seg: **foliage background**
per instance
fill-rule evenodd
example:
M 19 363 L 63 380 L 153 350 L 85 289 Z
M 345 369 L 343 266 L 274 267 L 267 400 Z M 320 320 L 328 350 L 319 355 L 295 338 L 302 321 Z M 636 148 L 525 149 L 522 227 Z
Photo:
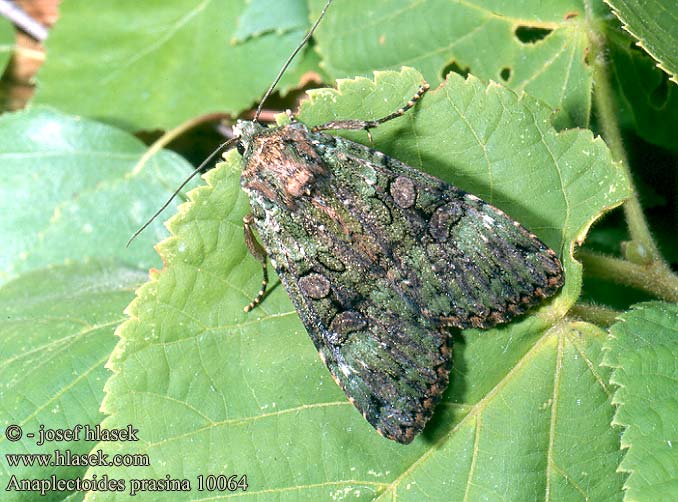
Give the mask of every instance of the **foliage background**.
M 241 313 L 258 286 L 257 266 L 243 247 L 240 222 L 248 203 L 239 187 L 239 159 L 233 151 L 169 222 L 172 237 L 151 248 L 168 233 L 158 221 L 128 249 L 125 240 L 220 140 L 219 129 L 208 124 L 192 131 L 140 167 L 137 163 L 151 140 L 189 118 L 213 112 L 247 115 L 323 6 L 321 0 L 93 2 L 70 0 L 60 5 L 60 16 L 47 41 L 47 53 L 29 109 L 16 112 L 16 63 L 34 51 L 15 44 L 11 24 L 0 22 L 0 66 L 9 65 L 3 83 L 6 113 L 0 117 L 0 236 L 0 426 L 17 423 L 27 431 L 86 423 L 140 428 L 140 443 L 62 444 L 76 451 L 149 453 L 150 468 L 9 467 L 3 453 L 51 452 L 25 439 L 15 444 L 0 436 L 0 480 L 49 477 L 186 478 L 194 482 L 198 474 L 248 474 L 248 497 L 270 500 L 366 499 L 658 500 L 678 494 L 678 456 L 674 453 L 678 330 L 676 152 L 678 27 L 669 1 L 543 2 L 392 0 L 376 3 L 336 0 L 309 46 L 286 74 L 269 108 L 295 107 L 303 89 L 345 79 L 337 90 L 314 91 L 298 113 L 310 125 L 339 117 L 368 118 L 391 112 L 408 99 L 423 77 L 434 87 L 411 114 L 374 131 L 375 147 L 476 194 L 503 209 L 548 242 L 563 258 L 568 280 L 561 294 L 534 313 L 497 330 L 456 332 L 452 383 L 429 428 L 410 446 L 395 445 L 379 437 L 354 410 L 323 368 L 282 288 L 275 287 L 257 313 Z M 149 500 L 195 500 L 229 493 L 140 493 Z M 51 492 L 47 500 L 126 498 L 113 492 L 85 493 Z M 30 500 L 31 494 L 10 491 L 7 500 Z M 350 137 L 366 143 L 364 133 Z

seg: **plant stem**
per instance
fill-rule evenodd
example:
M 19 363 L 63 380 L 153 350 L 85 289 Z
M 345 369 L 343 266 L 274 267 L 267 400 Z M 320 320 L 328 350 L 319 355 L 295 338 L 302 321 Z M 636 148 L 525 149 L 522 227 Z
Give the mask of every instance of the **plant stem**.
M 620 127 L 617 119 L 615 101 L 609 71 L 609 60 L 605 52 L 604 24 L 593 17 L 590 1 L 586 1 L 586 5 L 594 86 L 595 84 L 594 101 L 596 110 L 603 136 L 612 154 L 624 171 L 631 188 L 631 195 L 623 206 L 631 240 L 630 252 L 623 252 L 628 261 L 598 255 L 581 253 L 580 256 L 588 256 L 588 271 L 600 276 L 604 276 L 618 282 L 629 284 L 662 298 L 678 301 L 678 278 L 663 259 L 653 238 L 636 192 L 630 170 L 628 157 L 624 148 Z M 610 266 L 611 270 L 605 271 L 599 269 L 604 266 Z
M 605 52 L 605 39 L 602 24 L 594 21 L 589 17 L 590 28 L 589 33 L 589 38 L 591 45 L 591 57 L 595 90 L 594 95 L 594 101 L 603 136 L 612 153 L 613 158 L 619 162 L 624 171 L 631 188 L 631 196 L 623 205 L 626 219 L 632 241 L 641 248 L 641 253 L 647 256 L 649 261 L 663 260 L 650 231 L 634 186 L 627 155 L 624 147 L 620 129 L 616 114 L 617 110 L 609 72 L 609 60 Z M 669 268 L 665 265 L 666 270 L 670 273 Z
M 185 132 L 194 128 L 201 124 L 224 119 L 230 116 L 224 113 L 209 113 L 188 120 L 171 130 L 165 133 L 153 143 L 141 157 L 132 170 L 132 175 L 137 175 L 143 168 L 148 161 L 163 148 Z
M 665 270 L 663 262 L 655 261 L 646 265 L 642 265 L 621 259 L 602 255 L 588 251 L 580 250 L 577 254 L 577 258 L 581 261 L 586 272 L 596 277 L 610 280 L 615 282 L 629 285 L 668 301 L 678 302 L 678 277 Z
M 621 312 L 607 307 L 584 303 L 577 303 L 570 309 L 569 313 L 581 319 L 597 325 L 606 327 L 612 325 Z

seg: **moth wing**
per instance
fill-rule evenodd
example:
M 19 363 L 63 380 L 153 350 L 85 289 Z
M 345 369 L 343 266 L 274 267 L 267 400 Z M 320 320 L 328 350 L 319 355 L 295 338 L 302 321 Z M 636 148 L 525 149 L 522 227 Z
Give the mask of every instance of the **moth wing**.
M 344 271 L 341 278 L 333 274 L 319 275 L 316 270 L 329 271 L 320 263 L 314 263 L 310 269 L 315 271 L 300 276 L 283 268 L 278 273 L 321 357 L 335 380 L 369 423 L 385 437 L 403 443 L 409 443 L 425 426 L 448 384 L 450 367 L 450 337 L 422 315 L 416 305 L 410 304 L 390 282 L 367 268 L 357 273 Z
M 405 294 L 415 303 L 421 305 L 423 314 L 443 324 L 463 328 L 476 327 L 487 328 L 506 321 L 536 305 L 555 293 L 563 284 L 562 266 L 555 253 L 533 234 L 496 207 L 441 180 L 364 146 L 339 139 L 354 151 L 345 157 L 340 181 L 336 183 L 339 199 L 346 199 L 369 184 L 374 196 L 356 199 L 354 211 L 364 232 L 376 236 L 381 242 L 382 262 L 401 285 Z M 369 180 L 366 170 L 374 171 L 374 180 Z
M 427 249 L 432 261 L 442 260 L 452 265 L 453 269 L 444 285 L 447 297 L 454 300 L 450 309 L 433 307 L 429 314 L 438 317 L 443 323 L 463 328 L 473 327 L 488 328 L 507 321 L 542 303 L 544 299 L 555 294 L 564 282 L 562 267 L 555 253 L 531 233 L 500 210 L 470 194 L 463 194 L 435 210 L 430 218 L 438 221 L 438 226 L 430 229 Z M 453 217 L 443 223 L 439 221 L 446 218 L 453 212 Z M 459 217 L 455 224 L 451 221 Z

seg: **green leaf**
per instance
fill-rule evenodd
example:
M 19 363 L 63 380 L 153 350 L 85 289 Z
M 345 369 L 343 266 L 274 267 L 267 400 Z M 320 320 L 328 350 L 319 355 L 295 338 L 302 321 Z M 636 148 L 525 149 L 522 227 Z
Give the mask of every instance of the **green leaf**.
M 142 142 L 128 134 L 112 127 L 64 114 L 44 107 L 0 116 L 0 212 L 3 216 L 0 220 L 0 283 L 22 272 L 70 260 L 82 260 L 88 257 L 117 257 L 123 263 L 135 268 L 146 268 L 162 264 L 151 248 L 152 243 L 167 235 L 160 221 L 156 222 L 128 249 L 125 245 L 130 236 L 160 205 L 192 168 L 186 161 L 171 152 L 163 151 L 138 172 L 133 171 L 134 166 L 146 149 Z
M 7 20 L 3 18 L 0 18 L 0 71 L 3 72 L 12 55 L 15 48 L 15 31 L 13 25 Z
M 259 36 L 265 33 L 274 32 L 281 34 L 291 30 L 305 28 L 308 22 L 308 7 L 305 2 L 297 0 L 250 0 L 241 16 L 239 17 L 236 31 L 233 37 L 235 41 L 241 42 L 251 37 Z
M 12 475 L 18 479 L 48 479 L 53 474 L 61 480 L 84 476 L 85 466 L 50 466 L 10 467 L 4 454 L 53 453 L 54 449 L 69 450 L 74 454 L 87 454 L 96 444 L 89 441 L 53 442 L 37 445 L 40 425 L 47 429 L 63 429 L 87 424 L 93 427 L 104 417 L 99 411 L 105 381 L 109 374 L 104 366 L 116 341 L 113 332 L 124 318 L 122 310 L 132 297 L 135 286 L 145 279 L 145 274 L 124 267 L 95 263 L 72 265 L 39 270 L 28 273 L 0 288 L 0 428 L 4 433 L 0 436 L 0 485 L 5 489 Z M 9 442 L 4 431 L 9 424 L 20 425 L 24 437 L 18 442 Z M 27 492 L 3 492 L 3 500 L 28 500 Z M 63 500 L 69 492 L 50 491 L 46 497 L 34 497 L 41 500 Z M 35 439 L 26 438 L 27 433 L 35 433 Z
M 674 151 L 678 149 L 675 139 L 675 131 L 678 126 L 678 87 L 670 83 L 668 78 L 647 55 L 634 47 L 627 34 L 621 33 L 617 27 L 611 25 L 607 30 L 611 75 L 616 91 L 618 108 L 620 120 L 625 126 L 632 127 L 638 135 L 647 141 Z M 646 197 L 642 198 L 646 203 Z
M 263 94 L 282 64 L 302 38 L 305 28 L 251 38 L 246 43 L 231 45 L 237 22 L 245 7 L 245 0 L 233 0 L 226 5 L 221 2 L 182 0 L 159 2 L 140 2 L 136 0 L 120 0 L 113 3 L 95 4 L 88 0 L 72 0 L 60 7 L 61 16 L 47 42 L 48 58 L 39 75 L 36 101 L 58 107 L 62 110 L 99 119 L 131 130 L 169 128 L 200 114 L 217 111 L 237 113 L 247 108 Z M 292 81 L 293 75 L 288 73 L 283 83 Z
M 373 70 L 398 69 L 403 65 L 416 67 L 432 85 L 439 83 L 452 65 L 487 81 L 492 80 L 504 83 L 517 91 L 524 91 L 560 110 L 560 125 L 588 125 L 591 106 L 592 74 L 586 60 L 589 27 L 582 3 L 566 0 L 552 1 L 530 0 L 515 2 L 498 0 L 489 2 L 436 0 L 394 0 L 366 3 L 360 0 L 346 0 L 334 4 L 317 32 L 318 49 L 324 60 L 324 68 L 334 79 L 358 74 L 371 75 Z M 312 0 L 311 17 L 317 16 L 324 0 Z
M 678 45 L 678 17 L 674 0 L 604 0 L 623 24 L 624 29 L 631 33 L 637 41 L 637 45 L 641 47 L 654 58 L 658 66 L 671 76 L 671 80 L 678 83 L 678 54 L 675 49 Z
M 571 256 L 574 241 L 583 239 L 589 225 L 601 212 L 621 202 L 628 193 L 627 183 L 604 144 L 586 131 L 554 132 L 547 107 L 495 84 L 486 87 L 477 80 L 451 76 L 444 86 L 427 94 L 409 114 L 374 130 L 375 147 L 478 194 L 508 212 L 551 244 L 563 256 L 568 281 L 561 295 L 531 315 L 494 330 L 465 332 L 457 337 L 451 385 L 430 426 L 408 447 L 381 438 L 352 406 L 325 370 L 286 294 L 277 282 L 261 306 L 247 315 L 241 310 L 259 290 L 259 265 L 248 255 L 242 237 L 242 218 L 248 211 L 248 200 L 239 187 L 240 166 L 236 152 L 205 177 L 209 184 L 188 194 L 192 202 L 168 223 L 174 236 L 157 246 L 168 266 L 141 289 L 128 311 L 132 318 L 117 332 L 122 337 L 111 358 L 112 377 L 106 385 L 105 426 L 116 427 L 132 422 L 140 429 L 140 443 L 104 445 L 106 452 L 147 452 L 162 468 L 106 468 L 111 477 L 158 477 L 168 472 L 172 477 L 193 479 L 199 474 L 249 474 L 249 493 L 286 500 L 402 498 L 444 500 L 491 498 L 522 499 L 619 499 L 623 477 L 615 472 L 619 459 L 618 432 L 608 426 L 612 416 L 607 370 L 598 368 L 604 333 L 592 325 L 562 320 L 579 291 L 581 269 Z M 408 69 L 377 74 L 376 81 L 361 79 L 341 82 L 339 90 L 315 90 L 299 115 L 312 124 L 340 117 L 367 118 L 393 111 L 410 99 L 422 79 L 418 72 Z M 173 492 L 170 500 L 188 500 L 192 495 Z M 105 472 L 94 467 L 87 475 Z M 157 501 L 156 492 L 145 496 Z
M 632 310 L 621 315 L 618 322 L 611 327 L 603 364 L 614 369 L 610 381 L 618 386 L 613 401 L 617 408 L 613 422 L 624 427 L 621 444 L 627 451 L 620 465 L 620 470 L 629 473 L 625 486 L 625 500 L 642 501 L 672 500 L 678 491 L 678 455 L 675 442 L 678 437 L 678 399 L 676 395 L 676 382 L 678 378 L 678 305 L 659 302 L 649 302 L 636 305 Z

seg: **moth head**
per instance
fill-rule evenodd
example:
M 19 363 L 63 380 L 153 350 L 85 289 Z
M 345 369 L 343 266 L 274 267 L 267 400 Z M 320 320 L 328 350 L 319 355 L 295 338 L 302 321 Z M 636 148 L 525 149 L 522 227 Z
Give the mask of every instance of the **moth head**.
M 243 157 L 246 153 L 251 143 L 253 138 L 264 130 L 265 126 L 257 122 L 251 121 L 238 120 L 233 127 L 233 132 L 238 140 L 236 146 L 236 148 Z

